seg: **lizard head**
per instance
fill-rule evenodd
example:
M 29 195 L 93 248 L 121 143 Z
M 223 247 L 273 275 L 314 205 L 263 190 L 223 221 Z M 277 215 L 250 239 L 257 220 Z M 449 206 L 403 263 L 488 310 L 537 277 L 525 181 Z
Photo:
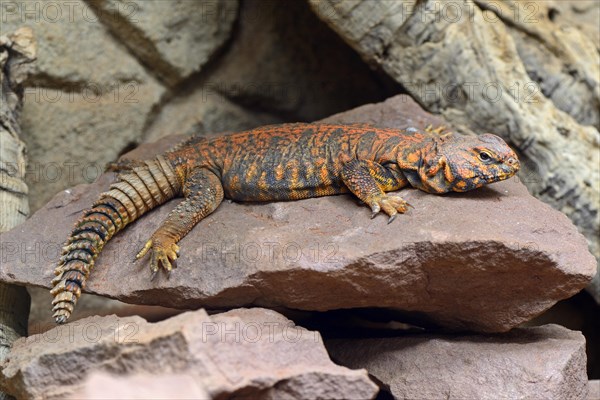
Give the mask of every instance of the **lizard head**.
M 492 134 L 487 133 L 477 136 L 460 136 L 451 134 L 441 137 L 435 137 L 422 148 L 420 160 L 416 173 L 407 176 L 413 186 L 432 193 L 443 193 L 451 191 L 464 192 L 495 182 L 507 179 L 516 174 L 520 167 L 518 157 L 502 138 Z M 416 185 L 411 180 L 417 180 Z

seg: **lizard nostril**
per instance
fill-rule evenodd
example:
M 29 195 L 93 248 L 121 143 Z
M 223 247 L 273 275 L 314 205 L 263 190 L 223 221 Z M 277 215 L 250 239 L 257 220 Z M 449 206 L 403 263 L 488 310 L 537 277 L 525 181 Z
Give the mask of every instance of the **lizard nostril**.
M 507 161 L 508 164 L 511 165 L 515 165 L 516 163 L 516 159 L 514 157 L 510 157 Z

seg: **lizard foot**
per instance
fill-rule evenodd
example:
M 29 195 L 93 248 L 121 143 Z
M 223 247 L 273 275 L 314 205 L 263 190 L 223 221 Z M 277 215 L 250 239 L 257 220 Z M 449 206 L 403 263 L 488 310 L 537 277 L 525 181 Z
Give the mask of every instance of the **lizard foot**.
M 177 244 L 173 243 L 169 245 L 164 245 L 160 243 L 156 243 L 151 239 L 146 242 L 146 243 L 140 252 L 136 255 L 136 259 L 142 259 L 151 249 L 151 258 L 150 267 L 152 274 L 152 281 L 156 276 L 159 269 L 159 263 L 166 270 L 168 275 L 170 275 L 172 269 L 177 267 L 176 260 L 179 255 L 180 248 Z
M 407 211 L 409 207 L 413 207 L 398 195 L 391 195 L 385 194 L 373 202 L 369 204 L 372 211 L 371 218 L 374 218 L 382 209 L 389 217 L 388 224 L 392 222 L 396 217 L 398 213 L 403 213 Z
M 439 126 L 436 128 L 433 127 L 433 125 L 429 124 L 425 129 L 426 132 L 432 134 L 438 135 L 442 135 L 449 132 L 444 132 L 447 130 L 446 126 Z

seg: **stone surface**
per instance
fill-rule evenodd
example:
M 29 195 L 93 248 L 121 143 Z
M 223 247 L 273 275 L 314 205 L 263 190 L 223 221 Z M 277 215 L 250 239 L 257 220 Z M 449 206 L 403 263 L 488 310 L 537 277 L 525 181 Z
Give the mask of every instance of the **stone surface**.
M 549 8 L 553 8 L 557 11 L 551 12 L 554 19 L 560 23 L 564 23 L 576 27 L 586 33 L 589 40 L 593 41 L 596 47 L 600 48 L 600 24 L 597 23 L 600 19 L 600 1 L 592 0 L 557 1 L 553 0 Z
M 256 110 L 269 110 L 294 121 L 308 121 L 317 119 L 367 103 L 382 100 L 385 93 L 398 93 L 399 87 L 390 89 L 366 66 L 354 52 L 311 12 L 307 4 L 302 1 L 281 2 L 276 0 L 248 0 L 241 3 L 238 29 L 234 35 L 231 44 L 206 78 L 206 87 L 225 94 L 241 104 Z
M 17 30 L 7 35 L 0 35 L 0 232 L 6 231 L 19 224 L 29 216 L 28 194 L 29 190 L 25 182 L 25 171 L 27 163 L 26 145 L 21 138 L 22 134 L 20 122 L 20 115 L 22 110 L 23 90 L 23 83 L 27 78 L 32 69 L 36 58 L 37 46 L 32 30 L 28 26 Z
M 115 374 L 139 382 L 139 373 L 161 375 L 154 383 L 171 385 L 193 381 L 198 390 L 208 393 L 211 398 L 241 397 L 288 398 L 317 398 L 366 399 L 374 397 L 378 389 L 369 379 L 365 370 L 356 371 L 335 365 L 329 358 L 318 332 L 305 330 L 274 311 L 262 309 L 238 309 L 209 317 L 204 310 L 185 313 L 158 323 L 151 324 L 140 318 L 94 317 L 81 320 L 77 323 L 60 326 L 42 335 L 34 335 L 16 342 L 0 374 L 0 384 L 4 390 L 22 399 L 45 399 L 62 398 L 77 393 L 82 394 L 98 385 L 98 377 L 85 386 L 84 379 L 89 373 L 97 371 Z
M 475 133 L 463 126 L 454 126 L 440 116 L 424 111 L 409 95 L 398 95 L 389 98 L 380 103 L 370 104 L 364 105 L 348 111 L 343 112 L 324 118 L 319 122 L 352 124 L 355 123 L 362 123 L 387 128 L 405 129 L 411 127 L 423 130 L 430 126 L 434 128 L 445 127 L 444 132 L 449 131 L 467 135 L 474 135 Z
M 78 92 L 86 87 L 110 90 L 115 84 L 133 81 L 145 82 L 149 80 L 148 75 L 135 59 L 128 54 L 127 50 L 112 39 L 108 31 L 85 1 L 79 0 L 64 2 L 42 2 L 18 0 L 1 3 L 0 8 L 2 15 L 0 33 L 4 34 L 24 25 L 30 26 L 33 30 L 38 44 L 38 55 L 33 76 L 30 80 L 36 87 L 51 88 L 66 88 Z
M 590 295 L 588 291 L 583 291 L 568 299 L 559 302 L 549 310 L 523 325 L 526 326 L 536 326 L 548 324 L 557 324 L 572 330 L 581 332 L 586 338 L 587 370 L 588 376 L 592 379 L 600 377 L 600 343 L 597 338 L 600 338 L 600 305 L 596 303 L 594 298 Z M 301 325 L 309 327 L 305 324 Z
M 209 133 L 235 132 L 267 124 L 283 122 L 279 117 L 265 112 L 252 112 L 232 102 L 211 89 L 206 87 L 201 87 L 180 95 L 180 96 L 162 107 L 160 114 L 149 125 L 144 137 L 144 142 L 152 142 L 167 135 L 183 135 L 188 136 Z
M 377 65 L 408 90 L 412 97 L 430 111 L 441 114 L 454 125 L 464 125 L 476 131 L 489 131 L 504 137 L 518 149 L 523 163 L 535 177 L 525 182 L 532 194 L 565 213 L 587 237 L 592 252 L 600 259 L 600 134 L 597 127 L 600 92 L 598 53 L 593 41 L 583 32 L 565 22 L 551 21 L 552 7 L 545 2 L 501 2 L 480 0 L 473 2 L 433 1 L 417 2 L 406 0 L 373 3 L 367 0 L 340 2 L 332 0 L 310 0 L 313 11 L 335 31 L 368 62 Z M 590 289 L 600 300 L 600 279 Z
M 587 41 L 581 41 L 582 33 L 576 30 L 567 30 L 557 29 L 565 39 L 561 50 L 569 55 L 558 60 L 553 53 L 554 49 L 539 45 L 538 40 L 532 38 L 537 32 L 529 34 L 523 33 L 516 28 L 509 31 L 514 39 L 521 59 L 529 75 L 538 85 L 544 96 L 551 100 L 556 107 L 570 115 L 582 125 L 591 125 L 600 128 L 600 99 L 598 95 L 600 78 L 600 65 L 596 64 L 597 68 L 593 68 L 594 64 L 590 62 L 592 69 L 585 65 L 581 65 L 582 68 L 569 68 L 565 65 L 572 65 L 579 66 L 576 59 L 582 56 L 592 60 L 598 53 L 598 49 Z
M 107 162 L 115 160 L 124 149 L 140 141 L 146 120 L 164 92 L 158 81 L 119 44 L 115 42 L 108 31 L 84 1 L 75 0 L 63 2 L 11 1 L 0 4 L 2 15 L 0 30 L 3 34 L 23 25 L 31 25 L 38 43 L 38 56 L 33 72 L 26 85 L 22 120 L 23 138 L 28 147 L 29 162 L 26 173 L 31 210 L 35 211 L 61 190 L 76 184 L 95 180 Z
M 93 316 L 106 316 L 114 314 L 120 317 L 126 317 L 134 315 L 139 316 L 150 322 L 154 322 L 162 320 L 186 311 L 159 306 L 127 304 L 116 300 L 90 294 L 82 297 L 78 303 L 69 321 L 75 322 L 81 319 Z M 44 288 L 34 287 L 28 287 L 27 289 L 31 297 L 31 308 L 28 322 L 27 331 L 29 335 L 43 333 L 56 327 L 56 323 L 52 316 L 48 311 L 48 304 L 52 302 L 52 297 L 48 290 Z
M 488 18 L 493 14 L 498 19 L 505 22 L 508 33 L 512 36 L 519 56 L 530 78 L 538 84 L 541 91 L 557 108 L 569 114 L 582 125 L 592 125 L 600 129 L 600 62 L 589 62 L 598 58 L 599 48 L 595 45 L 592 37 L 576 27 L 569 21 L 556 20 L 555 14 L 559 13 L 556 4 L 562 1 L 541 1 L 525 3 L 511 2 L 498 2 L 491 0 L 475 0 L 482 10 L 488 10 Z
M 140 85 L 133 83 L 118 87 L 116 92 L 106 94 L 94 100 L 82 93 L 73 93 L 51 89 L 26 93 L 23 120 L 24 137 L 30 149 L 29 154 L 30 160 L 26 172 L 27 183 L 30 189 L 30 205 L 33 210 L 37 210 L 55 194 L 66 188 L 79 183 L 95 181 L 104 170 L 106 164 L 115 159 L 127 148 L 140 141 L 143 135 L 145 121 L 151 112 L 153 104 L 157 102 L 161 89 L 153 84 Z M 120 92 L 119 100 L 115 101 L 114 94 Z M 37 98 L 40 93 L 44 94 Z
M 179 267 L 168 280 L 164 274 L 151 283 L 146 261 L 133 262 L 135 254 L 179 200 L 171 201 L 130 226 L 107 244 L 97 261 L 86 291 L 129 302 L 179 308 L 260 306 L 281 306 L 305 310 L 326 310 L 362 307 L 388 307 L 406 311 L 413 320 L 454 329 L 469 329 L 490 332 L 507 330 L 539 314 L 559 300 L 573 295 L 588 283 L 595 271 L 595 259 L 587 252 L 585 240 L 565 216 L 530 196 L 523 185 L 513 179 L 467 193 L 438 196 L 411 189 L 402 190 L 404 198 L 416 208 L 387 225 L 383 216 L 370 220 L 368 210 L 349 196 L 336 196 L 293 202 L 236 204 L 225 202 L 182 240 Z M 111 182 L 115 175 L 105 174 L 93 185 L 78 186 L 60 194 L 24 224 L 0 237 L 2 245 L 0 281 L 49 287 L 59 250 L 75 220 Z M 180 139 L 166 138 L 156 144 L 139 147 L 131 156 L 146 158 L 177 143 Z M 381 111 L 390 107 L 390 101 L 371 110 L 373 124 Z
M 414 334 L 397 337 L 362 339 L 338 339 L 326 341 L 326 346 L 333 360 L 351 368 L 366 368 L 373 377 L 381 383 L 382 388 L 397 399 L 521 399 L 584 400 L 588 398 L 588 382 L 585 370 L 585 338 L 578 332 L 569 330 L 557 325 L 546 325 L 541 327 L 516 329 L 507 334 L 479 336 L 440 336 L 425 334 Z
M 171 0 L 167 3 L 163 0 L 102 0 L 89 3 L 95 9 L 98 16 L 134 55 L 152 68 L 153 72 L 169 85 L 174 85 L 201 69 L 215 54 L 229 38 L 238 14 L 238 0 L 223 0 L 219 1 L 207 0 L 194 1 L 184 0 Z
M 588 389 L 589 387 L 588 398 L 590 400 L 600 400 L 600 380 L 590 380 L 589 382 Z
M 92 372 L 86 380 L 83 387 L 67 398 L 74 400 L 108 400 L 137 399 L 141 400 L 154 399 L 179 399 L 183 400 L 196 399 L 210 399 L 211 397 L 204 386 L 193 376 L 187 373 L 154 375 L 141 373 L 124 377 L 97 372 Z

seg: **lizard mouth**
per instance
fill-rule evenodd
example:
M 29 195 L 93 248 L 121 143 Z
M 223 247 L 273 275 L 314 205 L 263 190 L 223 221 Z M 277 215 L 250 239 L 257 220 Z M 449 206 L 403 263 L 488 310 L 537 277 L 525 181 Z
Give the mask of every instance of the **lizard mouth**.
M 482 179 L 487 183 L 491 183 L 508 179 L 514 175 L 514 173 L 503 173 L 499 174 L 489 174 L 481 175 L 480 178 Z

